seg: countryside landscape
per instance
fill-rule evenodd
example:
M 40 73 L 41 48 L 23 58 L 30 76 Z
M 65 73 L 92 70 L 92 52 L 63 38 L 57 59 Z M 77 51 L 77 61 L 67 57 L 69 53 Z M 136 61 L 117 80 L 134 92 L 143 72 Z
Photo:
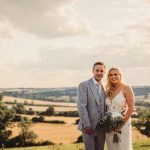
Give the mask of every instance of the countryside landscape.
M 79 121 L 79 116 L 77 110 L 77 86 L 94 75 L 94 63 L 101 62 L 107 67 L 99 72 L 103 83 L 107 83 L 109 76 L 107 77 L 110 68 L 115 67 L 119 68 L 120 76 L 121 82 L 129 84 L 133 89 L 135 97 L 135 107 L 132 111 L 132 130 L 133 150 L 150 150 L 150 55 L 150 0 L 55 0 L 0 0 L 0 150 L 84 150 L 83 140 L 80 132 L 77 128 Z M 94 111 L 90 112 L 95 116 Z M 96 113 L 101 113 L 98 109 Z
M 75 150 L 84 149 L 81 137 L 81 132 L 77 130 L 78 116 L 76 104 L 77 88 L 75 87 L 73 88 L 53 88 L 49 89 L 23 88 L 18 88 L 0 89 L 1 93 L 1 105 L 6 106 L 8 110 L 12 110 L 13 112 L 12 120 L 10 121 L 6 131 L 10 130 L 11 134 L 3 141 L 7 147 L 24 147 L 33 146 L 30 148 L 23 148 L 28 150 L 40 149 L 43 150 L 49 149 L 52 150 L 58 149 L 67 150 L 65 149 Z M 133 87 L 135 95 L 135 103 L 136 105 L 135 110 L 132 116 L 132 126 L 133 124 L 132 133 L 133 141 L 135 150 L 148 150 L 150 147 L 150 113 L 150 87 L 146 86 L 144 87 Z M 19 142 L 16 137 L 25 135 L 29 138 L 24 138 L 23 142 Z M 26 135 L 29 134 L 22 130 L 25 129 L 32 134 L 29 136 Z M 9 148 L 13 150 L 19 149 L 21 150 L 22 148 Z M 13 141 L 13 144 L 8 144 L 8 141 Z M 46 145 L 42 147 L 37 147 L 40 145 Z M 1 147 L 3 144 L 1 141 Z M 1 131 L 2 134 L 2 128 Z

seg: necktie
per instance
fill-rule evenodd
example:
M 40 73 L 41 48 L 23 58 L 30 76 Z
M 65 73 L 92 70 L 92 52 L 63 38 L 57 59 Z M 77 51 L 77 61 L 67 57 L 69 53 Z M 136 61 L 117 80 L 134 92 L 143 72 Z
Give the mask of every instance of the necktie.
M 96 84 L 99 95 L 101 94 L 101 88 L 102 88 L 100 84 Z

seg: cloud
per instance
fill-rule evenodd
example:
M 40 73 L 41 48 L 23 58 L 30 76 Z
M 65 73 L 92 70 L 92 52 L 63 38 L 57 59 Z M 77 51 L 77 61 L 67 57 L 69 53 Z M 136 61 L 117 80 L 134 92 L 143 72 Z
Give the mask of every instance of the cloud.
M 133 26 L 128 27 L 125 31 L 119 34 L 109 36 L 105 35 L 104 37 L 99 36 L 97 42 L 96 51 L 104 57 L 106 62 L 108 62 L 108 66 L 110 64 L 118 65 L 122 68 L 131 68 L 146 67 L 150 67 L 150 60 L 149 62 L 150 53 L 149 48 L 150 50 L 150 42 L 149 44 L 150 36 L 150 18 L 148 18 L 144 20 L 132 25 Z M 103 51 L 103 53 L 98 52 L 99 50 Z
M 71 38 L 70 40 L 67 39 L 63 41 L 63 44 L 58 44 L 62 40 L 53 40 L 52 43 L 47 46 L 42 47 L 34 51 L 32 56 L 30 58 L 32 59 L 25 61 L 21 61 L 17 66 L 18 68 L 22 68 L 37 71 L 43 71 L 56 69 L 61 70 L 71 70 L 69 71 L 78 70 L 89 70 L 92 68 L 92 64 L 96 61 L 104 61 L 108 67 L 113 66 L 118 66 L 124 70 L 131 68 L 133 69 L 141 67 L 150 67 L 150 63 L 149 59 L 150 55 L 150 45 L 149 41 L 150 37 L 150 19 L 147 19 L 139 23 L 128 28 L 125 32 L 111 36 L 102 35 L 98 37 L 92 37 L 81 41 L 81 39 L 75 40 L 77 42 L 71 42 Z
M 13 38 L 13 32 L 14 34 L 13 28 L 12 30 L 10 23 L 9 25 L 9 21 L 8 23 L 5 19 L 1 19 L 0 22 L 0 40 L 2 41 L 4 39 L 8 39 Z
M 25 46 L 19 47 L 17 51 L 7 52 L 11 54 L 8 58 L 6 54 L 7 61 L 8 59 L 7 66 L 9 63 L 9 69 L 13 71 L 14 70 L 18 70 L 22 71 L 27 70 L 31 72 L 37 73 L 42 72 L 56 72 L 59 70 L 66 73 L 69 71 L 73 72 L 74 71 L 87 71 L 91 69 L 94 62 L 97 61 L 104 61 L 108 67 L 113 66 L 118 66 L 124 70 L 131 68 L 133 69 L 145 66 L 146 67 L 150 67 L 150 63 L 149 60 L 150 54 L 149 50 L 150 46 L 149 41 L 150 34 L 149 29 L 149 19 L 148 19 L 135 25 L 128 28 L 124 33 L 118 34 L 112 36 L 102 35 L 98 37 L 90 37 L 83 40 L 82 38 L 77 39 L 73 38 L 51 40 L 47 46 L 41 46 L 41 48 L 37 48 L 33 50 L 30 49 L 30 46 L 26 47 L 27 51 L 19 51 Z M 17 43 L 23 44 L 20 40 Z M 30 39 L 26 42 L 28 43 Z
M 91 30 L 90 26 L 88 22 L 89 21 L 81 20 L 77 19 L 77 15 L 75 11 L 73 10 L 72 6 L 75 2 L 75 0 L 41 0 L 26 0 L 0 0 L 0 19 L 3 18 L 7 19 L 13 26 L 13 27 L 19 29 L 17 30 L 22 30 L 32 34 L 34 34 L 42 38 L 51 38 L 58 37 L 71 36 L 82 35 L 86 35 L 90 34 Z
M 87 1 L 86 6 L 84 0 L 82 3 L 88 13 L 84 12 L 83 7 L 80 8 L 80 17 L 78 17 L 79 10 L 78 8 L 74 9 L 75 0 L 12 0 L 0 0 L 0 38 L 2 42 L 0 45 L 0 57 L 1 61 L 0 68 L 1 72 L 0 79 L 1 86 L 11 87 L 16 86 L 32 86 L 37 87 L 68 86 L 77 85 L 81 81 L 87 79 L 91 76 L 91 70 L 92 66 L 95 61 L 104 61 L 108 68 L 112 66 L 119 66 L 125 75 L 128 82 L 132 84 L 149 84 L 150 69 L 150 50 L 150 45 L 149 41 L 150 37 L 150 28 L 149 9 L 145 2 L 132 0 L 134 1 L 117 1 L 109 3 L 109 1 L 104 2 L 96 1 L 94 6 L 88 5 L 88 2 L 93 3 L 92 1 Z M 88 19 L 89 15 L 92 19 L 90 20 L 97 28 L 99 35 L 81 36 L 79 35 L 86 35 L 90 33 L 92 29 L 90 27 L 89 23 L 83 20 L 83 16 L 83 12 Z

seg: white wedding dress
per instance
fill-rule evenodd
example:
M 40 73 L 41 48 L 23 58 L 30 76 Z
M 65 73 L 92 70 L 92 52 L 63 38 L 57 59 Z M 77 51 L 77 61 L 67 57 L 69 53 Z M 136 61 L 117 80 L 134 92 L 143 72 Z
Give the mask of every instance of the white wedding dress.
M 121 134 L 118 134 L 121 140 L 121 142 L 117 143 L 113 143 L 113 141 L 114 131 L 107 133 L 106 134 L 106 141 L 107 149 L 110 150 L 133 150 L 132 145 L 132 138 L 131 131 L 132 133 L 131 121 L 131 117 L 121 129 Z M 108 98 L 106 98 L 107 111 L 114 112 L 121 112 L 123 110 L 127 111 L 127 107 L 126 100 L 124 96 L 122 91 L 121 91 L 111 100 Z

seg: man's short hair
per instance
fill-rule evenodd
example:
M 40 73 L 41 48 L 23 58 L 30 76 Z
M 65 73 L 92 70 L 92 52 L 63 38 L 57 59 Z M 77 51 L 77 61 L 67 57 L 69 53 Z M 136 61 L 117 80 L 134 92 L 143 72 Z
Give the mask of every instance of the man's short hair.
M 93 65 L 93 70 L 95 66 L 98 65 L 102 65 L 106 68 L 105 64 L 103 62 L 99 61 L 100 62 L 95 62 Z

